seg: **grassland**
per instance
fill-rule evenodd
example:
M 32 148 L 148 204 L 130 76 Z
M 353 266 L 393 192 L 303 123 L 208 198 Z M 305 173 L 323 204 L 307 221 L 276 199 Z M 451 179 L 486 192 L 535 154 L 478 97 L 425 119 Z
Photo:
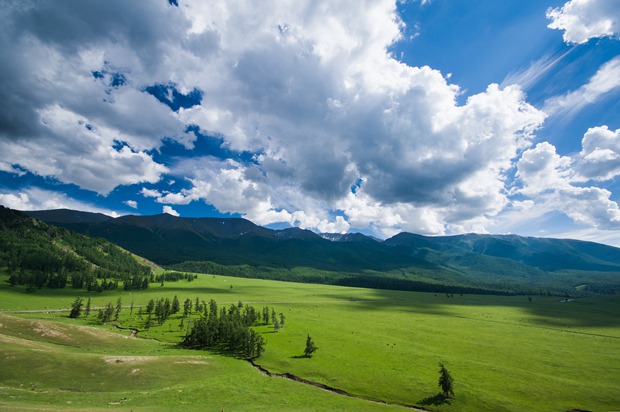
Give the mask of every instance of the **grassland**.
M 514 297 L 432 294 L 375 290 L 201 275 L 193 282 L 168 283 L 139 292 L 105 292 L 93 295 L 92 306 L 102 306 L 121 297 L 124 306 L 135 305 L 131 317 L 127 308 L 121 312 L 120 327 L 141 329 L 136 339 L 128 337 L 130 331 L 97 324 L 93 314 L 87 319 L 68 319 L 67 313 L 46 311 L 68 307 L 81 291 L 42 289 L 32 293 L 8 285 L 0 275 L 0 360 L 0 409 L 117 409 L 171 410 L 406 410 L 398 405 L 416 405 L 429 410 L 450 411 L 566 411 L 575 408 L 600 411 L 620 410 L 620 296 L 596 296 L 563 303 L 556 297 Z M 137 307 L 159 297 L 172 297 L 176 294 L 182 303 L 186 298 L 214 299 L 221 305 L 241 301 L 258 307 L 269 306 L 286 315 L 286 326 L 276 333 L 268 326 L 258 327 L 268 342 L 265 353 L 256 362 L 273 373 L 287 373 L 347 391 L 360 399 L 335 394 L 298 382 L 264 376 L 245 361 L 214 353 L 179 349 L 173 346 L 184 334 L 175 315 L 162 326 L 143 331 L 145 319 L 137 317 Z M 446 403 L 437 394 L 438 362 L 443 362 L 455 378 L 455 398 Z M 307 333 L 311 335 L 319 349 L 312 359 L 301 358 Z M 41 313 L 9 313 L 26 310 L 45 310 Z M 367 400 L 387 402 L 387 406 Z

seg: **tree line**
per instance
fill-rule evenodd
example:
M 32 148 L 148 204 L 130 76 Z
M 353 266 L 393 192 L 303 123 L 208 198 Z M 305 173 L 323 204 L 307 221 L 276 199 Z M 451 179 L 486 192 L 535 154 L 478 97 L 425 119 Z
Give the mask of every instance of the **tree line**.
M 352 273 L 321 270 L 310 268 L 294 268 L 239 265 L 224 265 L 207 261 L 190 261 L 170 266 L 170 269 L 197 273 L 214 274 L 225 276 L 285 281 L 318 284 L 328 284 L 342 286 L 392 290 L 440 293 L 453 293 L 507 295 L 513 295 L 512 291 L 482 287 L 432 283 L 411 279 L 403 278 L 396 274 L 380 272 L 371 274 L 365 273 Z

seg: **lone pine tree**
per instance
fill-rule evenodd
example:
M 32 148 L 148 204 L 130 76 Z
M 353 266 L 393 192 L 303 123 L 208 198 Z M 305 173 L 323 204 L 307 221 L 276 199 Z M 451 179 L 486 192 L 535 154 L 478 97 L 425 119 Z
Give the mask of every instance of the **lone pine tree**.
M 440 368 L 439 373 L 440 374 L 438 382 L 438 386 L 440 387 L 445 398 L 449 398 L 454 396 L 453 385 L 453 379 L 449 371 L 445 367 L 443 363 L 439 363 Z
M 304 356 L 308 358 L 312 357 L 314 352 L 319 349 L 318 348 L 314 343 L 309 334 L 307 337 L 305 350 L 304 351 Z

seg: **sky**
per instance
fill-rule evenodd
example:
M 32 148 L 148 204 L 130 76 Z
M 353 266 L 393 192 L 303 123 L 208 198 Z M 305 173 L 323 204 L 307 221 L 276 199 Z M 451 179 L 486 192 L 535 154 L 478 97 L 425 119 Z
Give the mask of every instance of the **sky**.
M 65 208 L 116 215 L 165 213 L 186 217 L 242 217 L 269 228 L 299 227 L 319 232 L 358 232 L 386 239 L 402 230 L 431 236 L 473 232 L 582 239 L 620 246 L 620 0 L 374 0 L 222 1 L 192 0 L 106 1 L 6 0 L 0 12 L 0 202 L 19 211 Z

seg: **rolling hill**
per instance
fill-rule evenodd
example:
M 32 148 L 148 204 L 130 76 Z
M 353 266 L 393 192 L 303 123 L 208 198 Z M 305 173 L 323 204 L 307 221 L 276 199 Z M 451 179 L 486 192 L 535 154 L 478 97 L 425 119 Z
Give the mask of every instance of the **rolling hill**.
M 297 228 L 274 230 L 258 226 L 247 220 L 238 218 L 186 218 L 169 215 L 108 217 L 102 215 L 66 210 L 27 212 L 30 216 L 91 236 L 104 238 L 130 251 L 162 265 L 175 265 L 177 269 L 200 270 L 202 266 L 195 264 L 188 266 L 186 262 L 212 262 L 211 268 L 234 267 L 230 274 L 260 276 L 258 268 L 276 278 L 287 278 L 295 270 L 317 271 L 324 272 L 317 281 L 317 276 L 306 276 L 306 281 L 392 288 L 416 288 L 421 283 L 528 293 L 572 292 L 576 289 L 608 293 L 620 291 L 620 249 L 596 243 L 573 240 L 524 237 L 513 235 L 486 235 L 472 234 L 432 237 L 403 232 L 384 241 L 360 234 L 319 234 Z M 334 273 L 347 273 L 346 280 L 340 275 Z

